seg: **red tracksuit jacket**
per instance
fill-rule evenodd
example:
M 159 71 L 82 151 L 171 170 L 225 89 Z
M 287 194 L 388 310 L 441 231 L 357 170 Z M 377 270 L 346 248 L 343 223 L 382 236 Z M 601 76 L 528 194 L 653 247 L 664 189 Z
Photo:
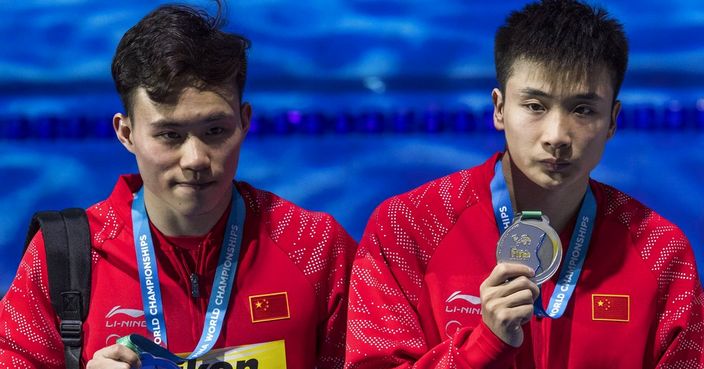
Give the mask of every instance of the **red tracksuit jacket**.
M 356 257 L 351 278 L 346 357 L 348 368 L 651 368 L 704 368 L 704 347 L 703 296 L 691 247 L 680 229 L 630 197 L 606 185 L 590 181 L 597 203 L 597 218 L 586 260 L 575 291 L 564 315 L 556 320 L 534 318 L 524 326 L 525 340 L 521 348 L 513 348 L 496 337 L 482 321 L 478 287 L 496 265 L 496 246 L 499 236 L 491 201 L 490 184 L 498 154 L 482 165 L 438 179 L 382 203 L 371 216 Z M 553 291 L 559 273 L 543 285 L 544 305 Z M 572 229 L 566 229 L 561 236 L 563 248 L 569 244 Z
M 240 353 L 243 368 L 285 367 L 291 369 L 342 368 L 346 316 L 348 276 L 356 244 L 335 220 L 327 214 L 306 211 L 270 193 L 256 189 L 240 181 L 237 185 L 246 205 L 246 217 L 239 265 L 224 326 L 209 363 L 211 367 L 225 368 L 226 364 L 214 365 L 229 358 L 230 367 L 237 367 L 236 353 Z M 91 359 L 95 351 L 114 343 L 117 338 L 132 333 L 148 336 L 144 319 L 130 214 L 132 195 L 142 184 L 138 175 L 120 178 L 110 198 L 87 209 L 93 244 L 92 291 L 90 310 L 85 325 L 83 360 Z M 57 317 L 49 301 L 43 239 L 39 233 L 34 239 L 22 260 L 16 277 L 0 305 L 0 368 L 62 368 L 64 364 L 63 347 L 57 329 Z M 199 247 L 184 248 L 175 245 L 153 228 L 169 349 L 175 353 L 191 353 L 200 337 L 227 217 L 226 213 Z M 193 298 L 190 279 L 192 272 L 199 276 L 200 298 Z M 198 362 L 190 362 L 186 368 L 209 368 Z M 258 344 L 235 352 L 233 347 Z

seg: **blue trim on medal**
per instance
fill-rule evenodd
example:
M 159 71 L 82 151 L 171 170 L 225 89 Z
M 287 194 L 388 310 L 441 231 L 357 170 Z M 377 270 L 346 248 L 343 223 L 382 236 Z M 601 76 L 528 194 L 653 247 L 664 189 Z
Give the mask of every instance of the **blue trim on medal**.
M 566 255 L 566 261 L 563 265 L 548 305 L 548 311 L 542 306 L 542 288 L 538 297 L 534 303 L 534 311 L 536 316 L 556 319 L 562 316 L 575 289 L 587 254 L 596 216 L 596 200 L 589 184 L 579 211 L 577 220 Z M 513 222 L 513 210 L 507 185 L 502 170 L 500 159 L 495 165 L 495 173 L 490 185 L 495 218 L 500 236 Z
M 217 268 L 201 337 L 195 349 L 186 359 L 192 359 L 202 356 L 212 349 L 220 334 L 228 308 L 235 275 L 237 270 L 243 234 L 244 223 L 246 212 L 244 201 L 233 184 L 231 206 Z M 156 263 L 156 258 L 148 218 L 144 204 L 144 187 L 135 195 L 132 205 L 132 217 L 135 248 L 137 257 L 141 291 L 147 329 L 151 334 L 153 342 L 165 348 L 168 347 L 162 300 Z

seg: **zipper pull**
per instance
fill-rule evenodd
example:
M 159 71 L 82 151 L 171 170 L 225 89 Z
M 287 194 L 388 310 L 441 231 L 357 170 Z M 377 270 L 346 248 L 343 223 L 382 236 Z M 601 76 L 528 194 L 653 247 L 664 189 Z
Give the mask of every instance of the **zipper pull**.
M 194 298 L 198 298 L 200 297 L 199 288 L 199 281 L 198 277 L 195 273 L 191 273 L 190 275 L 191 291 L 191 296 Z

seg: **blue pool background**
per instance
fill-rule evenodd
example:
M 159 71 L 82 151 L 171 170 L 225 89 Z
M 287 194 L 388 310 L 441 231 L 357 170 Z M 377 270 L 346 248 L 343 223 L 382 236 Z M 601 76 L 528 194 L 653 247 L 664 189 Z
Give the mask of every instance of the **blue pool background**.
M 229 28 L 251 38 L 250 73 L 245 96 L 254 106 L 256 126 L 244 146 L 238 177 L 312 209 L 330 212 L 358 239 L 369 214 L 380 201 L 434 178 L 480 163 L 503 146 L 502 136 L 490 130 L 490 91 L 493 86 L 493 33 L 508 12 L 526 3 L 514 0 L 490 3 L 461 0 L 309 1 L 305 2 L 248 0 L 229 2 Z M 81 0 L 1 2 L 0 19 L 0 79 L 0 168 L 2 174 L 0 197 L 0 296 L 10 284 L 21 254 L 27 222 L 35 210 L 90 205 L 108 195 L 118 174 L 136 171 L 132 158 L 110 135 L 110 115 L 121 109 L 110 78 L 110 60 L 121 35 L 158 2 L 130 1 L 111 2 Z M 616 137 L 609 143 L 602 163 L 592 175 L 629 193 L 682 227 L 695 249 L 701 275 L 704 270 L 704 56 L 704 2 L 693 0 L 631 2 L 618 0 L 603 3 L 624 25 L 631 42 L 630 66 L 621 96 L 625 109 Z M 212 8 L 207 1 L 189 1 Z

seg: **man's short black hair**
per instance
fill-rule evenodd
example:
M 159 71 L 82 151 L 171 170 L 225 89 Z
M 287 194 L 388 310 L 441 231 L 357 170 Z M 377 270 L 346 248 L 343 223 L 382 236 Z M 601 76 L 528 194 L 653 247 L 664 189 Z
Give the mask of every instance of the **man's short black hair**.
M 151 12 L 125 33 L 118 46 L 112 64 L 112 75 L 117 89 L 127 114 L 132 115 L 132 95 L 137 87 L 143 87 L 153 101 L 160 103 L 173 103 L 185 87 L 195 87 L 201 89 L 225 89 L 238 95 L 241 101 L 246 78 L 247 64 L 247 51 L 251 42 L 242 36 L 222 31 L 224 25 L 221 3 L 217 1 L 218 12 L 215 17 L 208 16 L 207 12 L 183 5 L 163 5 Z
M 511 75 L 513 64 L 518 60 L 533 62 L 546 68 L 549 74 L 584 78 L 596 68 L 606 67 L 612 80 L 615 100 L 623 81 L 628 61 L 628 42 L 621 23 L 610 17 L 605 10 L 574 0 L 544 0 L 529 4 L 519 11 L 511 13 L 507 18 L 505 24 L 497 30 L 495 38 L 495 65 L 500 91 L 505 92 L 506 83 Z

